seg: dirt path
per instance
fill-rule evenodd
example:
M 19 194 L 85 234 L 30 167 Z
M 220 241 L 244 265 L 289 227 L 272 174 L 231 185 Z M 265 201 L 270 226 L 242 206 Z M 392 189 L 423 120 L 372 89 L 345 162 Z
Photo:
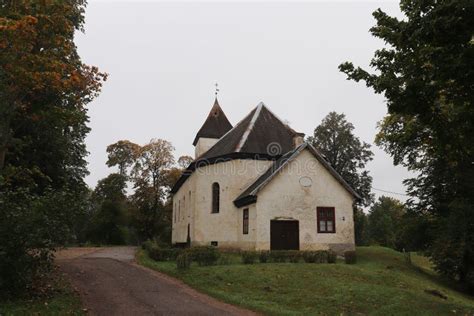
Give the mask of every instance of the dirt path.
M 62 269 L 70 278 L 81 295 L 85 307 L 91 315 L 254 315 L 254 313 L 215 300 L 190 288 L 179 281 L 143 267 L 134 264 L 135 247 L 111 247 L 109 248 L 73 248 L 60 252 L 57 257 L 57 261 Z

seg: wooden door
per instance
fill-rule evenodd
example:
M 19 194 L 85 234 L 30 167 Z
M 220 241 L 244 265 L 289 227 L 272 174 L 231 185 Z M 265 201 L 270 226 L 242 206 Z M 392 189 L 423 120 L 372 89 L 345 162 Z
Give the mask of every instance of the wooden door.
M 299 221 L 275 220 L 271 220 L 270 235 L 271 233 L 270 248 L 272 250 L 299 250 Z

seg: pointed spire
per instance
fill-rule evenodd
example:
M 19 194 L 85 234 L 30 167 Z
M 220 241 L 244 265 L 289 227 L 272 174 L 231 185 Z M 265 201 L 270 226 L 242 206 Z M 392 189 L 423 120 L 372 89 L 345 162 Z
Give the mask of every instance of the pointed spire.
M 200 137 L 207 138 L 211 138 L 218 139 L 221 137 L 231 129 L 233 128 L 219 104 L 218 100 L 216 95 L 214 103 L 210 111 L 206 120 L 198 132 L 193 142 L 193 145 L 196 145 Z

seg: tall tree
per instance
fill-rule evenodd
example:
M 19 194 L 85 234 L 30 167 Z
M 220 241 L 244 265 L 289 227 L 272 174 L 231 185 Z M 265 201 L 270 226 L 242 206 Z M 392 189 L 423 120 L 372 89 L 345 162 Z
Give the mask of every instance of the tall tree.
M 89 130 L 86 105 L 98 95 L 106 75 L 81 61 L 74 43 L 74 32 L 83 30 L 85 4 L 84 0 L 64 1 L 1 1 L 0 6 L 0 206 L 2 212 L 0 219 L 0 290 L 22 289 L 50 262 L 52 250 L 65 242 L 71 237 L 75 217 L 83 208 L 81 201 L 87 191 L 83 179 L 87 172 L 85 157 L 87 153 L 84 140 Z M 5 277 L 11 281 L 4 284 Z
M 362 198 L 361 204 L 367 206 L 373 201 L 373 195 L 371 191 L 372 178 L 365 169 L 367 162 L 373 159 L 373 154 L 370 150 L 370 145 L 362 141 L 353 134 L 354 127 L 352 123 L 348 122 L 344 114 L 339 114 L 335 112 L 330 112 L 322 121 L 320 125 L 315 128 L 313 136 L 308 137 L 308 141 L 314 146 L 323 154 L 333 167 L 354 189 Z
M 373 36 L 381 38 L 387 46 L 376 51 L 370 65 L 377 72 L 373 73 L 347 63 L 340 65 L 340 70 L 347 74 L 349 79 L 357 81 L 363 80 L 377 93 L 383 93 L 387 101 L 388 114 L 381 123 L 376 142 L 392 156 L 396 165 L 400 164 L 417 173 L 417 177 L 405 180 L 409 193 L 413 198 L 411 202 L 419 212 L 432 217 L 432 225 L 436 232 L 431 243 L 431 257 L 440 272 L 474 287 L 474 197 L 474 115 L 473 97 L 474 75 L 474 4 L 471 0 L 447 1 L 430 0 L 426 1 L 402 0 L 399 7 L 406 17 L 402 20 L 388 15 L 380 9 L 373 13 L 377 24 L 370 30 Z
M 398 249 L 400 234 L 401 234 L 402 220 L 406 212 L 403 204 L 397 200 L 389 197 L 381 196 L 372 206 L 369 212 L 368 219 L 369 237 L 371 242 L 387 247 Z
M 110 244 L 122 244 L 127 242 L 126 232 L 128 232 L 128 227 L 125 226 L 128 224 L 127 211 L 127 199 L 125 194 L 126 186 L 126 177 L 120 174 L 113 173 L 104 178 L 99 181 L 92 195 L 92 200 L 96 209 L 93 215 L 89 229 L 89 238 L 95 242 Z
M 82 179 L 87 173 L 84 157 L 87 153 L 84 144 L 85 137 L 89 130 L 86 125 L 88 118 L 85 106 L 97 95 L 106 76 L 98 71 L 96 67 L 87 66 L 80 61 L 74 42 L 74 32 L 83 28 L 85 1 L 8 1 L 0 6 L 0 97 L 2 119 L 0 125 L 0 169 L 4 169 L 5 163 L 13 167 L 37 171 L 32 176 L 37 185 L 41 188 L 46 184 L 59 188 L 65 185 L 83 184 Z
M 106 163 L 108 167 L 116 166 L 117 165 L 119 169 L 119 173 L 122 175 L 128 175 L 128 168 L 133 165 L 140 151 L 140 146 L 127 140 L 121 140 L 117 142 L 108 146 L 106 150 L 108 154 L 108 159 Z
M 136 219 L 143 238 L 152 238 L 154 235 L 162 233 L 159 229 L 163 227 L 164 212 L 164 204 L 165 204 L 169 187 L 168 188 L 169 169 L 173 166 L 174 162 L 173 151 L 174 149 L 170 142 L 160 139 L 153 139 L 148 143 L 141 147 L 134 163 L 132 174 L 132 179 L 135 191 L 132 198 L 136 208 Z
M 357 245 L 365 245 L 368 243 L 367 230 L 367 218 L 360 206 L 369 206 L 373 201 L 373 195 L 371 191 L 372 178 L 365 169 L 367 162 L 373 159 L 373 154 L 370 150 L 370 145 L 362 141 L 353 134 L 354 127 L 353 124 L 347 121 L 344 114 L 339 114 L 335 112 L 330 112 L 314 130 L 313 136 L 308 137 L 308 141 L 322 153 L 332 166 L 354 189 L 362 197 L 361 201 L 356 202 L 354 206 L 355 240 Z

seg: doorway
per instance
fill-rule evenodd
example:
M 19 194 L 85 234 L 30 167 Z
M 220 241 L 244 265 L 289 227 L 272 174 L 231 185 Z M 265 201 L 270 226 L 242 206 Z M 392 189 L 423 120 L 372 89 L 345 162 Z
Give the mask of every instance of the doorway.
M 270 250 L 299 250 L 299 222 L 295 220 L 271 220 L 270 235 L 271 235 L 270 246 Z

